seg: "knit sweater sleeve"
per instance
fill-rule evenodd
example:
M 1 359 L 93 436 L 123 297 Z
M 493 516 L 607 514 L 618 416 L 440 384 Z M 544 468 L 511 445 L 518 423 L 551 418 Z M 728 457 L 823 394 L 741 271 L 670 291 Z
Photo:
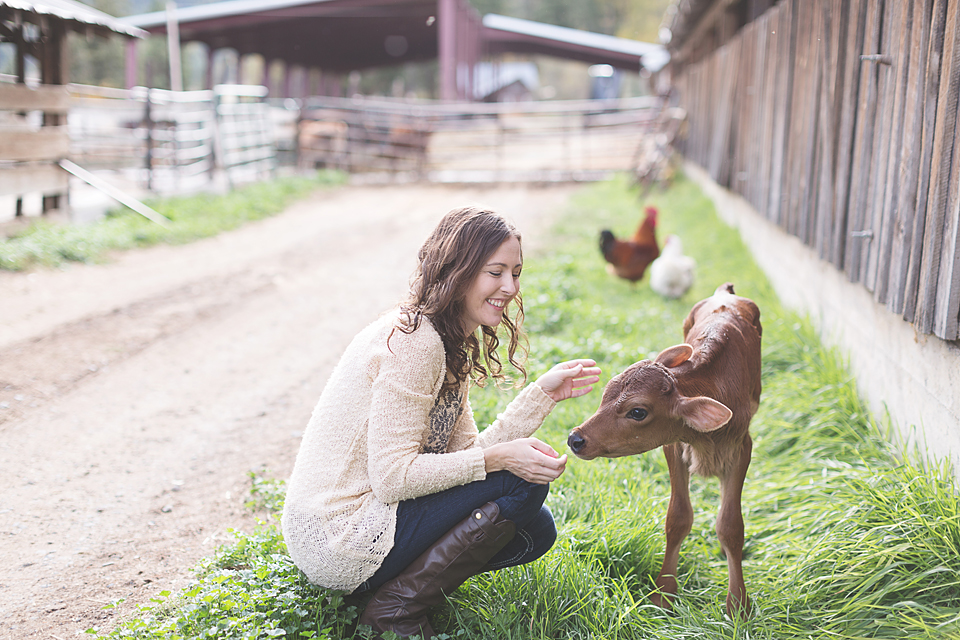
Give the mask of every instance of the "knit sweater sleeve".
M 390 504 L 440 491 L 485 478 L 485 464 L 483 452 L 479 449 L 437 454 L 420 452 L 429 429 L 430 413 L 436 400 L 445 370 L 445 360 L 442 342 L 432 327 L 425 323 L 411 334 L 395 331 L 378 359 L 372 392 L 368 430 L 368 472 L 373 493 L 380 502 Z
M 528 437 L 537 431 L 556 404 L 536 383 L 527 386 L 483 432 L 479 432 L 468 401 L 449 446 L 449 450 L 458 450 L 476 447 L 483 449 L 498 443 Z

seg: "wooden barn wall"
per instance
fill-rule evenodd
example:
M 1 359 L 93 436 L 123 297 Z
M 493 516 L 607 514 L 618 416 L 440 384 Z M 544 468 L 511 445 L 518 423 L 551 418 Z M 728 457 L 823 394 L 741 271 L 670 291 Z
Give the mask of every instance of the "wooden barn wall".
M 960 315 L 960 137 L 957 121 L 960 92 L 960 0 L 782 0 L 708 57 L 675 73 L 681 102 L 689 111 L 689 133 L 682 146 L 686 156 L 706 169 L 715 182 L 743 196 L 761 214 L 817 251 L 819 256 L 868 289 L 878 302 L 915 325 L 918 332 L 957 341 Z

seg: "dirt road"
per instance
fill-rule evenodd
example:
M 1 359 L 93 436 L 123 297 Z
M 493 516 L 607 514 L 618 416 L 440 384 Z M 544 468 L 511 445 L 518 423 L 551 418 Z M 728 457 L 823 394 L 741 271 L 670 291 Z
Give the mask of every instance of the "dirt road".
M 109 630 L 114 614 L 101 608 L 116 598 L 141 603 L 165 589 L 176 591 L 190 580 L 190 566 L 231 538 L 228 529 L 252 530 L 256 519 L 243 506 L 249 491 L 248 471 L 267 468 L 271 477 L 286 477 L 292 467 L 302 431 L 331 368 L 352 336 L 404 293 L 417 248 L 438 218 L 452 207 L 479 201 L 515 219 L 530 247 L 545 224 L 572 193 L 573 188 L 347 187 L 300 202 L 280 215 L 214 238 L 183 246 L 164 246 L 117 255 L 108 264 L 0 275 L 0 638 L 66 638 L 94 625 Z

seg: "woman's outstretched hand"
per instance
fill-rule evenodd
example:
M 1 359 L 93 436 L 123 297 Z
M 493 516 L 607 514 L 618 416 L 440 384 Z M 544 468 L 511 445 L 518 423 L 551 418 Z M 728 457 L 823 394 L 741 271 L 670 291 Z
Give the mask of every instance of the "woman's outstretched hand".
M 547 484 L 555 480 L 563 473 L 567 459 L 566 453 L 561 456 L 549 445 L 535 438 L 529 437 L 493 445 L 484 450 L 486 469 L 487 473 L 505 470 L 522 479 L 535 484 Z
M 577 359 L 558 364 L 537 379 L 536 384 L 552 399 L 556 402 L 585 395 L 593 389 L 592 385 L 599 381 L 601 370 L 593 359 Z

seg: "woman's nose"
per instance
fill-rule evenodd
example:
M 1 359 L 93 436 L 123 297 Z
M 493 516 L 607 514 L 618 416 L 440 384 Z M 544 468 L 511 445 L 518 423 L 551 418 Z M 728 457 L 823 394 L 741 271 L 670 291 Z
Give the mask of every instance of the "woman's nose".
M 518 285 L 516 279 L 512 275 L 508 275 L 503 281 L 501 285 L 501 289 L 504 293 L 513 296 L 518 290 Z

